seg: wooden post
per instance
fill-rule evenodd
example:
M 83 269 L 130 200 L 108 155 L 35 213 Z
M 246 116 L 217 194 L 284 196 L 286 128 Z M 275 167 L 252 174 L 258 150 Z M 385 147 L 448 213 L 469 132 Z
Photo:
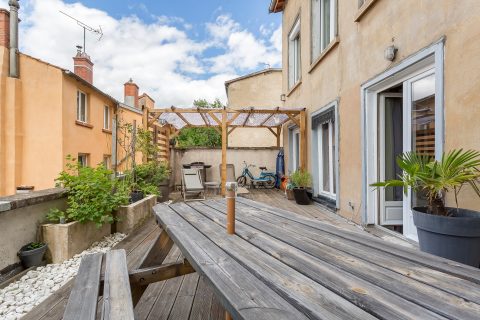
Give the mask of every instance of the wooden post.
M 227 146 L 227 113 L 225 109 L 223 109 L 222 112 L 222 155 L 221 176 L 221 194 L 225 197 L 226 187 L 227 170 L 226 166 L 227 158 L 226 160 Z
M 148 125 L 148 108 L 145 106 L 142 111 L 143 111 L 142 122 L 142 127 L 144 130 L 148 130 L 149 126 Z M 147 156 L 145 153 L 142 158 L 142 162 L 145 163 L 149 162 L 148 161 Z
M 112 169 L 115 177 L 117 174 L 117 125 L 118 117 L 117 113 L 115 113 L 113 118 L 112 125 L 112 146 L 111 161 Z
M 277 127 L 277 132 L 276 136 L 277 140 L 277 147 L 280 148 L 281 144 L 281 133 L 282 127 L 280 126 Z
M 307 144 L 306 139 L 306 113 L 305 111 L 301 111 L 299 115 L 300 117 L 300 126 L 299 130 L 300 136 L 300 151 L 299 158 L 300 164 L 299 168 L 304 170 L 307 169 L 306 166 L 307 151 L 306 148 Z
M 232 316 L 226 311 L 225 312 L 225 320 L 233 320 Z
M 235 182 L 228 182 L 226 185 L 226 189 L 227 211 L 227 221 L 226 226 L 227 234 L 231 235 L 235 234 L 235 203 L 236 199 L 237 183 Z

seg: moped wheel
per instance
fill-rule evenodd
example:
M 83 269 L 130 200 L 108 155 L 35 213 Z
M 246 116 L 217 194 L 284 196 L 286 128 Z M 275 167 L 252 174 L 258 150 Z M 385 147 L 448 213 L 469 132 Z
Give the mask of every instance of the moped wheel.
M 276 178 L 274 176 L 270 175 L 269 175 L 264 178 L 268 180 L 265 183 L 264 181 L 265 187 L 265 188 L 270 189 L 274 188 L 276 183 Z
M 241 176 L 237 178 L 237 181 L 238 187 L 244 187 L 246 184 L 246 178 L 245 176 Z

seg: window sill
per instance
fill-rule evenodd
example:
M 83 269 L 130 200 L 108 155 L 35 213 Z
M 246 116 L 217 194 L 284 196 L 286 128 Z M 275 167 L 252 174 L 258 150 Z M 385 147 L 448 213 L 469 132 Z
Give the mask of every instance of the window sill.
M 354 21 L 355 22 L 359 22 L 361 19 L 377 1 L 378 0 L 367 0 L 359 9 L 359 10 L 355 16 Z
M 302 79 L 300 78 L 298 82 L 297 80 L 297 83 L 290 89 L 286 95 L 288 98 L 302 83 Z
M 84 127 L 91 129 L 93 128 L 93 125 L 83 122 L 76 120 L 75 123 L 76 125 Z
M 112 131 L 108 129 L 102 129 L 102 132 L 109 134 L 112 134 Z
M 340 41 L 338 36 L 337 35 L 331 42 L 324 50 L 316 60 L 311 64 L 310 69 L 308 72 L 311 73 L 317 66 L 329 53 L 333 51 L 333 49 L 337 46 Z

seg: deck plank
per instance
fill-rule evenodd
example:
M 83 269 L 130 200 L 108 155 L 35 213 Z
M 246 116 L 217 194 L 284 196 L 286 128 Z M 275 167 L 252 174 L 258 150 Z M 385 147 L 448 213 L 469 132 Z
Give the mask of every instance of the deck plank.
M 211 282 L 217 295 L 225 308 L 236 319 L 274 319 L 278 320 L 285 319 L 305 319 L 307 318 L 262 282 L 255 278 L 251 273 L 198 231 L 185 221 L 180 219 L 178 215 L 168 207 L 160 204 L 155 206 L 154 209 L 162 226 L 180 248 L 193 267 L 201 274 L 206 276 Z
M 207 320 L 212 319 L 210 312 L 212 303 L 215 298 L 212 288 L 208 281 L 204 276 L 199 277 L 199 281 L 189 318 L 189 320 Z
M 308 228 L 314 228 L 338 237 L 354 242 L 359 243 L 364 246 L 382 251 L 386 253 L 394 255 L 399 258 L 407 260 L 412 263 L 419 263 L 430 268 L 461 278 L 480 284 L 480 269 L 465 265 L 449 260 L 435 256 L 426 254 L 413 249 L 400 246 L 394 246 L 387 242 L 367 234 L 350 232 L 347 230 L 340 230 L 334 226 L 315 220 L 306 218 L 302 216 L 296 215 L 291 212 L 247 199 L 237 198 L 237 202 L 248 206 L 286 219 L 299 224 L 303 227 Z

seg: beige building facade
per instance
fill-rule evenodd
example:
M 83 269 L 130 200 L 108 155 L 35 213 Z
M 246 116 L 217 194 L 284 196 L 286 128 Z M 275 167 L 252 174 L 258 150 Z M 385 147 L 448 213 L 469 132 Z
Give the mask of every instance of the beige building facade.
M 146 107 L 153 107 L 153 100 L 145 95 L 138 97 L 138 86 L 131 81 L 125 83 L 125 103 L 121 103 L 93 85 L 93 64 L 87 54 L 79 50 L 72 60 L 73 72 L 21 53 L 11 56 L 11 35 L 10 12 L 0 8 L 0 196 L 14 194 L 19 186 L 28 186 L 38 190 L 55 187 L 54 180 L 65 167 L 67 154 L 77 158 L 82 164 L 92 166 L 103 163 L 112 169 L 114 158 L 120 161 L 126 154 L 115 144 L 114 119 L 129 123 L 136 122 L 138 126 L 142 126 Z M 136 156 L 138 164 L 143 159 L 139 152 Z M 12 58 L 17 68 L 12 68 Z
M 234 79 L 225 82 L 225 86 L 228 100 L 227 107 L 233 109 L 253 107 L 257 108 L 262 107 L 268 108 L 281 106 L 282 82 L 282 70 L 275 68 L 269 68 Z M 257 128 L 253 129 L 247 128 L 236 128 L 228 137 L 228 143 L 229 147 L 270 147 L 277 146 L 277 139 L 267 128 Z
M 368 185 L 379 180 L 395 177 L 399 172 L 394 160 L 399 153 L 411 150 L 440 157 L 442 152 L 457 148 L 480 150 L 480 63 L 478 59 L 480 52 L 480 2 L 475 0 L 360 0 L 271 0 L 270 12 L 281 12 L 283 16 L 283 71 L 282 92 L 286 97 L 284 106 L 301 106 L 307 108 L 307 166 L 313 177 L 315 194 L 318 200 L 329 206 L 341 215 L 358 223 L 382 225 L 400 232 L 413 240 L 417 237 L 410 210 L 413 205 L 421 203 L 422 199 L 413 194 L 404 195 L 398 190 L 386 192 L 374 190 Z M 298 129 L 292 125 L 283 128 L 288 171 L 295 170 L 298 157 Z M 480 210 L 480 201 L 468 189 L 460 196 L 460 206 Z

